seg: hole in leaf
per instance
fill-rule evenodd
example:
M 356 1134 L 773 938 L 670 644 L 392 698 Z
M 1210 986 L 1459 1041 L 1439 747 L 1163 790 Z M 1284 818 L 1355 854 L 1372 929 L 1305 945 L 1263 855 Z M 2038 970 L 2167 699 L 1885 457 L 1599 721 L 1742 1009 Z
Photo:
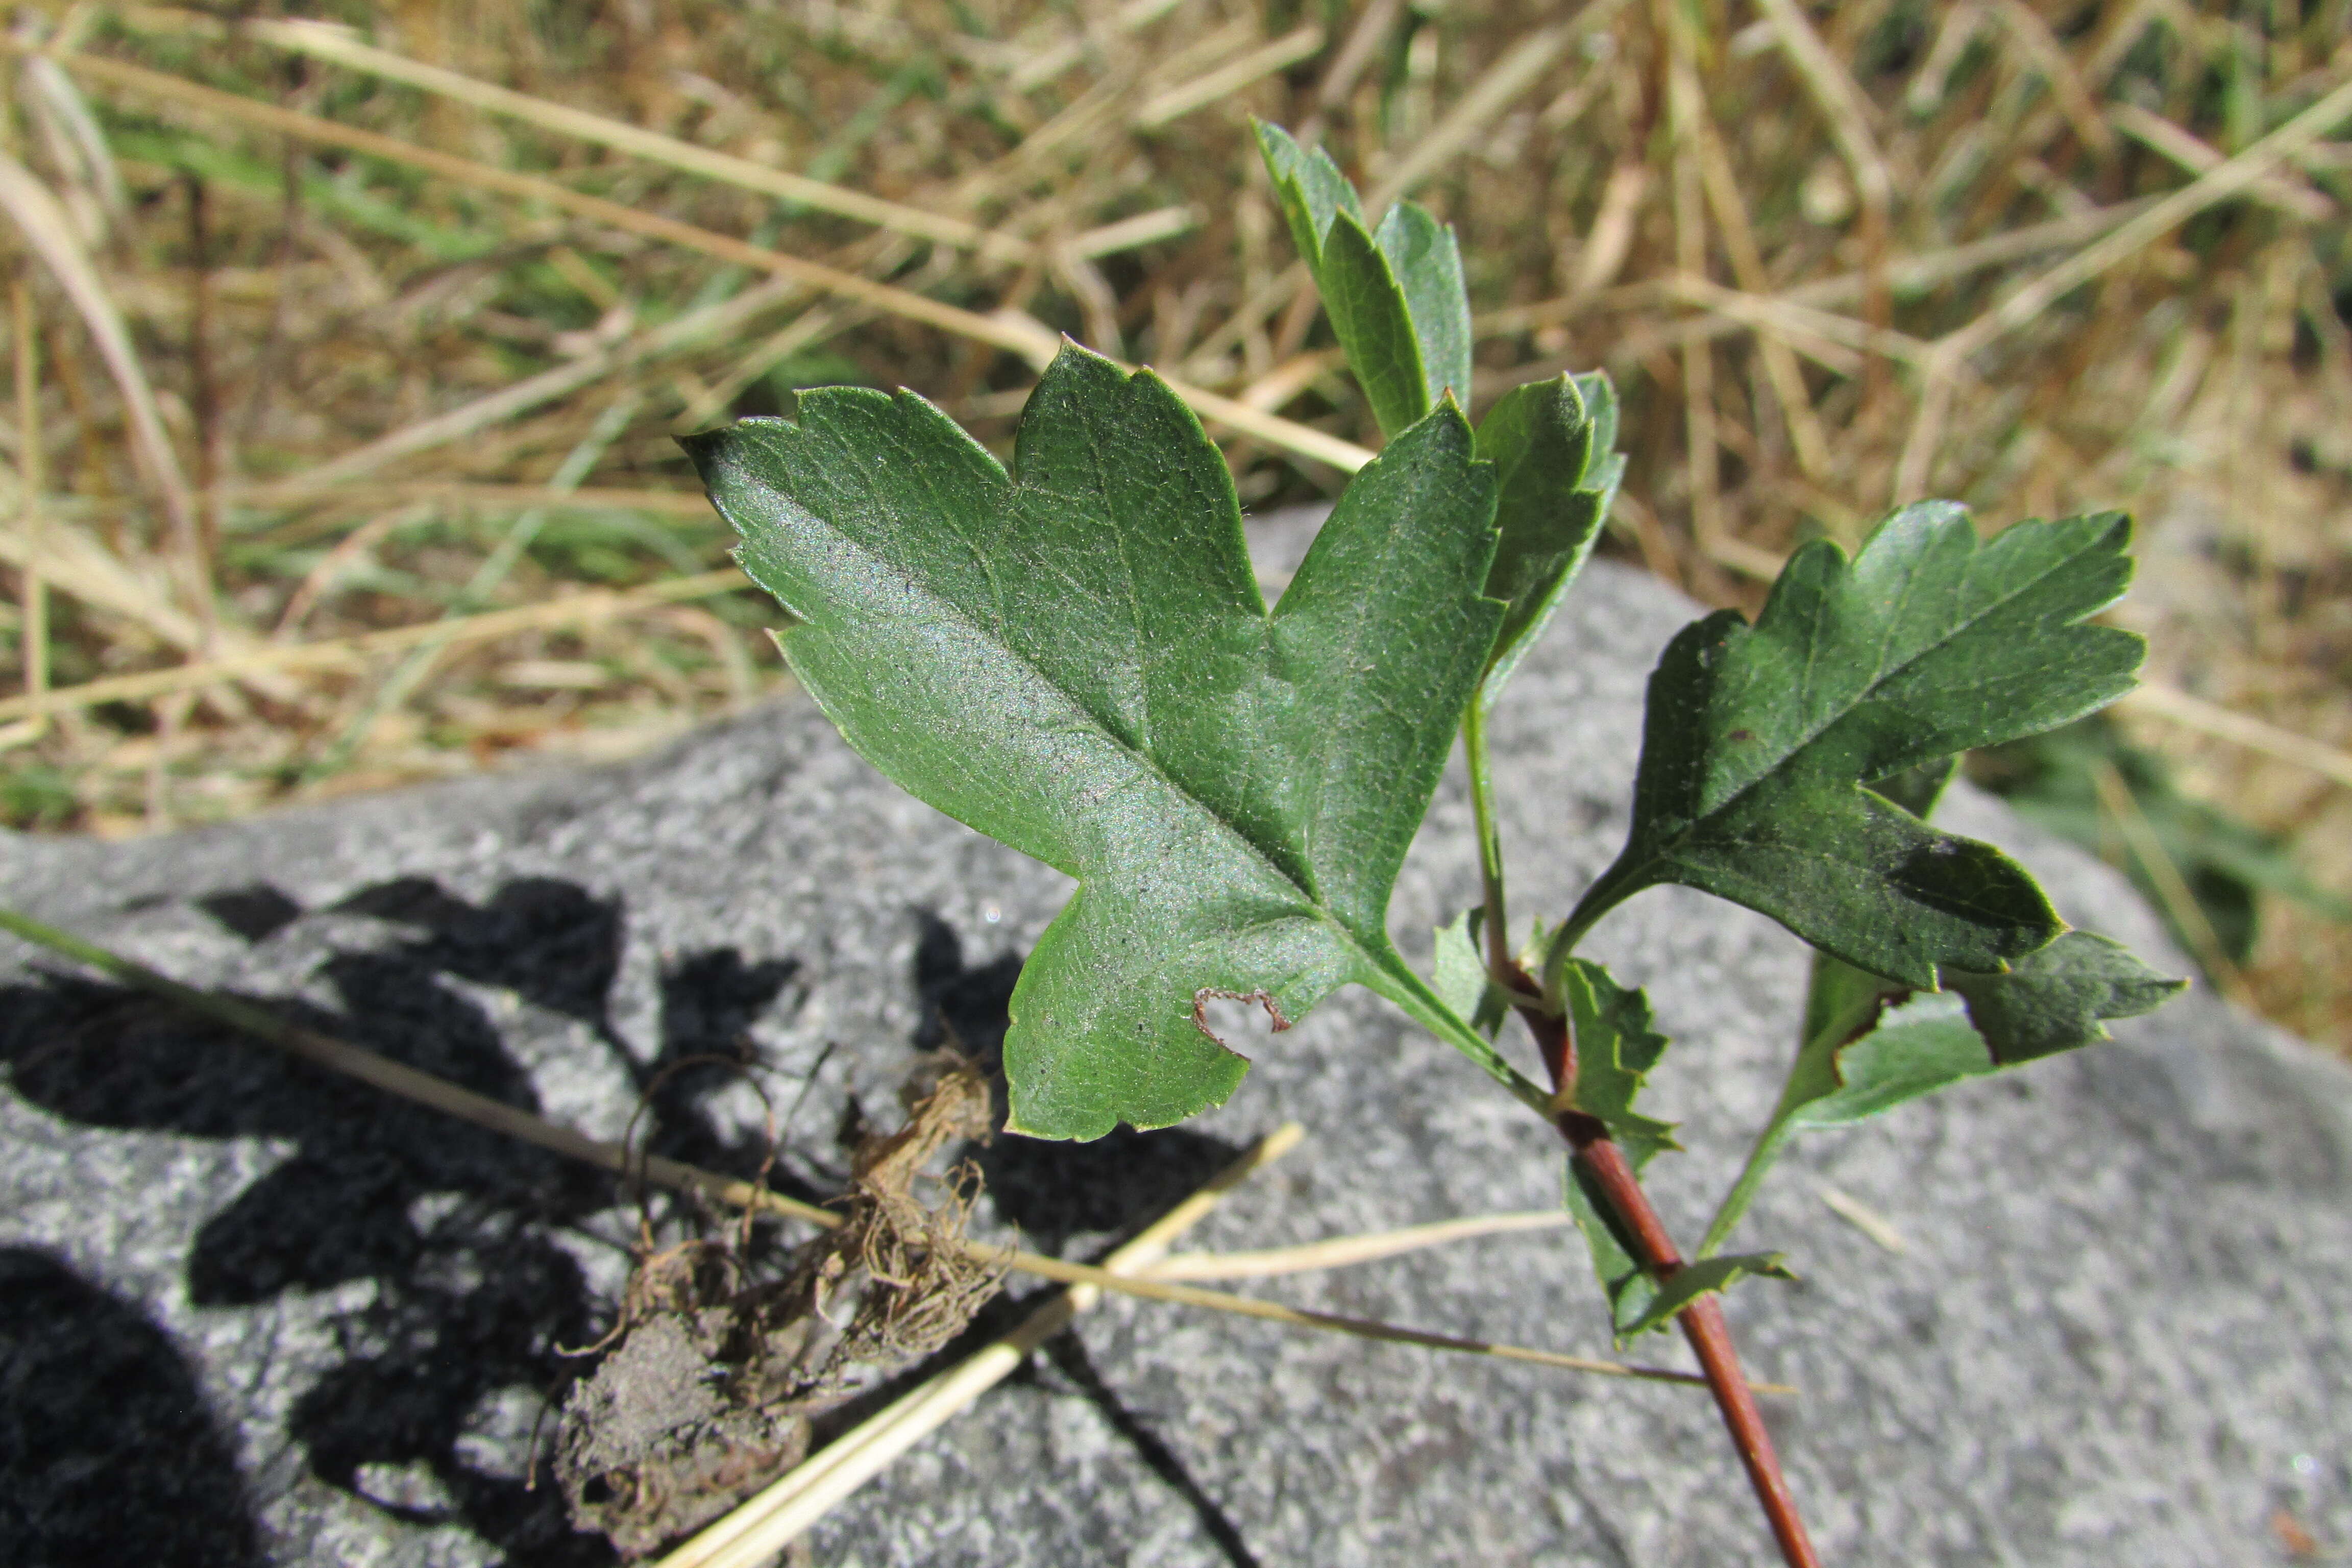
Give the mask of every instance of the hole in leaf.
M 1261 989 L 1244 993 L 1204 987 L 1195 994 L 1193 1015 L 1195 1026 L 1219 1044 L 1245 1056 L 1237 1044 L 1259 1040 L 1291 1027 L 1291 1021 L 1283 1015 L 1270 994 Z

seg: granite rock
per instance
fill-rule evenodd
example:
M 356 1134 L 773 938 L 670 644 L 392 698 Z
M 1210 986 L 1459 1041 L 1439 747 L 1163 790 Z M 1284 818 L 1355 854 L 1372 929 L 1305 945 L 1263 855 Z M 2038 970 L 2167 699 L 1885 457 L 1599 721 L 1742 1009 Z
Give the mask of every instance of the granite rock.
M 341 1084 L 0 942 L 0 1559 L 17 1563 L 589 1563 L 611 1560 L 527 1474 L 543 1403 L 607 1319 L 638 1211 L 608 1180 Z M 1767 1412 L 1828 1561 L 1843 1564 L 2237 1564 L 2292 1561 L 2280 1516 L 2339 1552 L 2352 1539 L 2352 1073 L 2294 1041 L 2193 993 L 2105 1047 L 1962 1088 L 1796 1150 L 1739 1237 L 1786 1249 L 1801 1280 L 1744 1286 L 1728 1308 L 1754 1372 L 1800 1387 Z M 791 1113 L 782 1180 L 814 1193 L 840 1175 L 836 1128 L 855 1100 L 881 1112 L 916 1050 L 950 1036 L 985 1050 L 1022 955 L 1067 895 L 1064 880 L 905 798 L 852 755 L 809 705 L 783 700 L 625 767 L 481 779 L 121 845 L 0 837 L 4 900 L 198 984 L 226 987 L 604 1137 L 638 1127 L 665 1153 L 747 1170 L 762 1152 L 759 1105 L 733 1070 L 688 1058 L 750 1051 Z M 824 1522 L 814 1560 L 830 1564 L 1717 1564 L 1767 1561 L 1769 1546 L 1706 1398 L 1116 1300 Z M 1561 1163 L 1551 1135 L 1456 1058 L 1364 993 L 1343 993 L 1287 1035 L 1244 1045 L 1257 1066 L 1230 1104 L 1182 1129 L 1082 1147 L 997 1141 L 987 1224 L 1085 1253 L 1286 1117 L 1312 1140 L 1216 1213 L 1195 1244 L 1248 1247 L 1557 1201 Z M 1691 606 L 1632 571 L 1597 564 L 1521 674 L 1496 724 L 1520 910 L 1561 910 L 1622 834 L 1646 669 Z M 1770 922 L 1695 895 L 1649 892 L 1602 927 L 1591 950 L 1654 993 L 1675 1047 L 1654 1092 L 1693 1151 L 1653 1168 L 1668 1223 L 1693 1237 L 1773 1095 L 1801 1004 L 1802 952 Z M 1606 1354 L 1603 1313 L 1572 1235 L 1506 1237 L 1265 1288 L 1287 1301 L 1480 1336 Z M 1948 817 L 2026 858 L 2072 919 L 2187 972 L 2122 880 L 1963 790 Z M 1399 889 L 1393 920 L 1408 948 L 1476 895 L 1467 805 L 1447 780 Z M 1883 1215 L 1901 1251 L 1839 1217 L 1832 1203 Z

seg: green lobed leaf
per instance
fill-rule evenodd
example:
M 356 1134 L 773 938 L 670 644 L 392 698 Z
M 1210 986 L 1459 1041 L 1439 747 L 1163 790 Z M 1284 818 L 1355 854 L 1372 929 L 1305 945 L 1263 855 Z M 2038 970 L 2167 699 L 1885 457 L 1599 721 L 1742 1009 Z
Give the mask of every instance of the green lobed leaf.
M 1583 959 L 1570 960 L 1564 976 L 1564 997 L 1577 1052 L 1578 1068 L 1573 1098 L 1574 1108 L 1604 1123 L 1638 1173 L 1660 1151 L 1675 1148 L 1672 1125 L 1635 1111 L 1633 1103 L 1670 1042 L 1654 1028 L 1651 1008 L 1643 991 L 1620 986 L 1602 966 Z
M 1477 427 L 1478 451 L 1497 468 L 1499 542 L 1486 592 L 1507 605 L 1503 623 L 1478 699 L 1489 711 L 1522 656 L 1542 631 L 1597 540 L 1623 467 L 1623 458 L 1612 450 L 1618 418 L 1613 390 L 1603 374 L 1524 384 L 1498 400 Z
M 1471 402 L 1474 342 L 1469 305 L 1457 241 L 1454 231 L 1415 203 L 1397 202 L 1383 216 L 1372 236 L 1404 299 L 1419 350 L 1428 405 L 1433 407 L 1449 392 L 1466 409 Z
M 1467 910 L 1436 931 L 1430 987 L 1449 1009 L 1491 1041 L 1508 1015 L 1510 1001 L 1493 982 L 1481 944 L 1485 911 L 1482 906 Z
M 1924 989 L 1934 986 L 1938 965 L 1996 972 L 2045 944 L 2063 928 L 2031 877 L 1997 848 L 1936 830 L 1864 785 L 1930 759 L 2059 725 L 2115 700 L 2131 686 L 2144 647 L 2135 635 L 2084 623 L 2122 594 L 2130 574 L 2128 520 L 2115 512 L 2016 525 L 1980 543 L 1963 508 L 1932 501 L 1901 509 L 1881 525 L 1853 562 L 1826 540 L 1801 548 L 1782 573 L 1753 628 L 1730 610 L 1697 621 L 1671 643 L 1651 679 L 1633 827 L 1622 857 L 1588 893 L 1553 946 L 1552 967 L 1601 913 L 1644 887 L 1680 882 L 1749 906 L 1856 967 Z
M 2107 1021 L 2149 1013 L 2186 984 L 2158 975 L 2117 943 L 2089 932 L 2068 931 L 2003 973 L 1945 972 L 1943 991 L 1912 994 L 1825 957 L 1817 960 L 1814 1000 L 1809 1006 L 1809 1030 L 1779 1103 L 1737 1183 L 1712 1221 L 1703 1256 L 1725 1241 L 1750 1205 L 1762 1178 L 1795 1133 L 1808 1129 L 1848 1125 L 1958 1082 L 2107 1039 Z
M 1587 1245 L 1593 1268 L 1608 1302 L 1612 1331 L 1641 1319 L 1657 1296 L 1657 1281 L 1638 1261 L 1633 1237 L 1619 1219 L 1598 1186 L 1572 1157 L 1566 1162 L 1565 1206 Z
M 1762 1277 L 1791 1281 L 1797 1277 L 1784 1266 L 1781 1253 L 1709 1257 L 1685 1264 L 1652 1290 L 1641 1310 L 1629 1321 L 1619 1320 L 1616 1339 L 1621 1347 L 1643 1333 L 1666 1328 L 1675 1316 L 1706 1294 L 1727 1292 L 1743 1278 Z
M 914 394 L 827 388 L 802 397 L 799 421 L 751 420 L 686 442 L 718 506 L 743 538 L 738 559 L 795 617 L 779 640 L 798 678 L 863 756 L 931 805 L 1076 878 L 1080 888 L 1030 954 L 1013 994 L 1005 1052 L 1015 1130 L 1049 1137 L 1098 1137 L 1121 1121 L 1168 1125 L 1228 1096 L 1247 1064 L 1208 1034 L 1194 1011 L 1212 994 L 1249 996 L 1292 1020 L 1344 982 L 1369 984 L 1509 1079 L 1398 958 L 1385 927 L 1388 897 L 1502 615 L 1482 594 L 1494 551 L 1495 482 L 1459 413 L 1444 408 L 1402 435 L 1350 485 L 1272 613 L 1252 577 L 1230 475 L 1192 415 L 1159 380 L 1066 344 L 1024 412 L 1013 473 Z
M 1353 216 L 1343 212 L 1335 217 L 1326 237 L 1322 263 L 1315 271 L 1327 315 L 1384 434 L 1391 438 L 1423 417 L 1433 405 L 1422 349 L 1408 299 L 1387 258 Z
M 1966 999 L 1970 1020 L 1999 1066 L 2009 1067 L 2109 1038 L 2104 1022 L 2150 1013 L 2188 984 L 2158 975 L 2121 945 L 2092 933 L 2071 931 L 2006 973 L 1989 974 L 1946 971 L 1945 984 Z
M 1439 405 L 1450 390 L 1456 404 L 1467 405 L 1471 391 L 1473 337 L 1458 246 L 1452 230 L 1416 205 L 1402 202 L 1392 205 L 1376 227 L 1368 227 L 1355 188 L 1321 149 L 1303 149 L 1281 127 L 1256 121 L 1258 147 L 1296 243 L 1314 277 L 1333 329 L 1385 435 L 1391 439 Z
M 1326 237 L 1337 215 L 1346 213 L 1362 226 L 1364 216 L 1355 188 L 1321 147 L 1304 149 L 1279 125 L 1253 121 L 1259 149 L 1297 247 L 1311 271 L 1320 274 Z
M 1654 1029 L 1645 994 L 1619 985 L 1602 966 L 1580 959 L 1570 961 L 1564 976 L 1565 998 L 1579 1061 L 1574 1108 L 1602 1121 L 1635 1172 L 1640 1173 L 1660 1152 L 1675 1147 L 1672 1125 L 1640 1113 L 1633 1107 L 1647 1075 L 1662 1058 L 1670 1042 Z M 1658 1294 L 1657 1281 L 1638 1263 L 1633 1238 L 1579 1163 L 1571 1158 L 1565 1189 L 1566 1205 L 1586 1242 L 1596 1274 L 1610 1303 L 1612 1323 L 1622 1334 L 1648 1312 Z
M 1665 1327 L 1675 1316 L 1704 1294 L 1727 1290 L 1743 1278 L 1755 1274 L 1785 1279 L 1794 1279 L 1777 1253 L 1705 1258 L 1684 1264 L 1662 1286 L 1654 1274 L 1637 1262 L 1632 1237 L 1609 1209 L 1600 1190 L 1572 1158 L 1568 1163 L 1564 1188 L 1566 1207 L 1585 1240 L 1609 1306 L 1612 1334 L 1620 1347 L 1643 1333 Z

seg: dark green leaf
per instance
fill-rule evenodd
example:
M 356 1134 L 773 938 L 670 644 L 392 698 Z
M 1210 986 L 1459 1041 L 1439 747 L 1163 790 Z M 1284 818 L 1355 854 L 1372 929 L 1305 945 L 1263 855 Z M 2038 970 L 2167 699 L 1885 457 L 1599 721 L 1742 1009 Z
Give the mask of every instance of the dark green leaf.
M 1633 829 L 1622 856 L 1587 895 L 1554 947 L 1553 963 L 1608 908 L 1648 886 L 1678 881 L 1748 905 L 1857 967 L 1926 989 L 1939 965 L 1995 972 L 2046 943 L 2062 927 L 2031 877 L 1992 847 L 1938 832 L 1864 786 L 1933 758 L 2061 724 L 2113 700 L 2130 687 L 2143 647 L 2137 636 L 2084 623 L 2120 595 L 2129 579 L 2128 521 L 2114 512 L 2015 526 L 1980 544 L 1962 508 L 1923 502 L 1895 513 L 1852 563 L 1830 542 L 1814 542 L 1790 559 L 1752 629 L 1729 610 L 1696 622 L 1671 644 L 1651 680 Z
M 1500 542 L 1486 592 L 1507 605 L 1503 624 L 1479 699 L 1490 710 L 1517 664 L 1548 621 L 1597 539 L 1622 468 L 1622 458 L 1608 447 L 1616 426 L 1614 393 L 1604 375 L 1595 374 L 1521 384 L 1497 402 L 1478 426 L 1478 453 L 1497 464 Z
M 1335 218 L 1327 235 L 1323 258 L 1316 275 L 1327 314 L 1384 433 L 1391 439 L 1423 417 L 1433 405 L 1423 356 L 1408 300 L 1385 255 L 1352 216 L 1343 213 Z
M 1372 236 L 1402 293 L 1417 341 L 1423 373 L 1427 405 L 1433 407 L 1449 390 L 1465 410 L 1472 395 L 1473 341 L 1470 312 L 1457 242 L 1454 231 L 1414 203 L 1398 202 L 1385 213 Z
M 1604 1122 L 1637 1172 L 1662 1150 L 1675 1148 L 1673 1125 L 1636 1112 L 1633 1107 L 1646 1077 L 1662 1058 L 1669 1040 L 1655 1031 L 1645 994 L 1622 987 L 1599 964 L 1577 958 L 1569 962 L 1564 975 L 1564 997 L 1577 1050 L 1578 1070 L 1574 1092 L 1574 1108 Z
M 1335 332 L 1385 435 L 1393 439 L 1437 405 L 1450 388 L 1458 405 L 1469 402 L 1472 365 L 1470 317 L 1456 241 L 1451 230 L 1410 202 L 1392 206 L 1375 229 L 1366 227 L 1362 208 L 1353 187 L 1321 149 L 1305 150 L 1278 126 L 1256 124 L 1260 151 L 1297 247 L 1314 275 Z
M 2069 931 L 2004 974 L 1976 974 L 1948 971 L 1943 976 L 1948 986 L 1966 998 L 1970 1019 L 2000 1066 L 2011 1066 L 2108 1038 L 2104 1021 L 2147 1014 L 2185 987 L 2185 982 L 2158 975 L 2121 945 L 2088 932 Z
M 1956 753 L 1927 760 L 1899 773 L 1868 784 L 1871 791 L 1924 821 L 1930 816 L 1957 772 L 1959 758 Z
M 1654 1275 L 1637 1261 L 1633 1239 L 1608 1205 L 1601 1191 L 1573 1158 L 1568 1163 L 1564 1192 L 1566 1207 L 1585 1241 L 1609 1305 L 1612 1332 L 1620 1346 L 1644 1332 L 1664 1327 L 1702 1294 L 1727 1289 L 1750 1273 L 1790 1279 L 1779 1253 L 1707 1258 L 1686 1263 L 1662 1288 Z
M 2109 1038 L 2106 1021 L 2151 1012 L 2184 984 L 2158 976 L 2116 943 L 2091 933 L 2069 931 L 2004 973 L 1944 973 L 1945 991 L 1908 994 L 1828 959 L 1817 969 L 1816 995 L 1809 1023 L 1817 1025 L 1801 1047 L 1779 1104 L 1737 1184 L 1711 1224 L 1703 1256 L 1722 1244 L 1749 1205 L 1763 1176 L 1793 1134 L 1806 1129 L 1850 1124 L 1954 1083 Z M 1835 992 L 1836 1001 L 1821 1001 L 1823 990 Z
M 1640 1320 L 1658 1295 L 1655 1279 L 1637 1261 L 1633 1239 L 1610 1206 L 1601 1190 L 1572 1157 L 1566 1165 L 1565 1206 L 1587 1244 L 1593 1267 L 1609 1304 L 1612 1331 L 1622 1331 L 1624 1326 Z
M 1672 1125 L 1640 1113 L 1633 1108 L 1645 1077 L 1662 1058 L 1669 1042 L 1654 1029 L 1647 999 L 1641 991 L 1622 988 L 1598 964 L 1572 959 L 1564 973 L 1564 999 L 1578 1054 L 1575 1108 L 1604 1123 L 1637 1174 L 1662 1151 L 1676 1148 Z M 1622 1331 L 1643 1317 L 1657 1295 L 1656 1281 L 1637 1263 L 1632 1237 L 1578 1162 L 1570 1160 L 1566 1188 L 1567 1207 L 1587 1242 L 1595 1271 L 1610 1301 L 1612 1323 Z
M 1510 1000 L 1494 984 L 1482 947 L 1484 907 L 1467 910 L 1436 931 L 1431 988 L 1447 1007 L 1491 1040 L 1508 1014 Z
M 796 619 L 780 640 L 798 677 L 863 756 L 934 806 L 1077 878 L 1080 889 L 1030 954 L 1014 994 L 1005 1051 L 1016 1129 L 1049 1137 L 1098 1137 L 1120 1121 L 1162 1126 L 1226 1098 L 1247 1067 L 1196 1023 L 1196 1008 L 1218 992 L 1262 1000 L 1289 1019 L 1349 980 L 1370 985 L 1506 1079 L 1509 1070 L 1447 1013 L 1396 954 L 1384 927 L 1387 900 L 1502 614 L 1482 593 L 1494 550 L 1494 479 L 1458 413 L 1423 420 L 1355 479 L 1270 615 L 1252 577 L 1226 464 L 1190 412 L 1157 378 L 1066 346 L 1024 414 L 1013 475 L 920 397 L 840 388 L 806 394 L 799 422 L 750 421 L 687 443 L 718 505 L 743 537 L 739 559 Z
M 1780 1253 L 1710 1257 L 1685 1264 L 1652 1292 L 1641 1310 L 1629 1321 L 1619 1321 L 1616 1338 L 1621 1346 L 1643 1333 L 1666 1327 L 1675 1317 L 1704 1295 L 1727 1291 L 1742 1278 L 1756 1276 L 1789 1280 L 1796 1278 L 1784 1265 Z

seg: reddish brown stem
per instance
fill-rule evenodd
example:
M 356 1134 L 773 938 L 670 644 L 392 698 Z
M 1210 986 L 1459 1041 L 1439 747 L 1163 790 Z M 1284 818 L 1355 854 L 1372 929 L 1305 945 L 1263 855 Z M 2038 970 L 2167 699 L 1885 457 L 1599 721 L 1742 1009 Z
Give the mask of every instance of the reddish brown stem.
M 1709 1293 L 1678 1313 L 1677 1321 L 1693 1350 L 1789 1568 L 1820 1568 L 1820 1560 L 1811 1545 L 1735 1348 L 1718 1300 Z M 1640 1261 L 1662 1281 L 1684 1267 L 1680 1254 L 1642 1187 L 1630 1162 L 1601 1122 L 1582 1111 L 1561 1111 L 1557 1123 L 1579 1166 L 1617 1215 L 1641 1253 Z M 1548 1065 L 1575 1061 L 1572 1033 L 1564 1018 L 1547 1017 L 1534 1008 L 1522 1008 L 1521 1016 L 1527 1022 Z
M 1718 1300 L 1713 1294 L 1701 1297 L 1676 1318 L 1695 1352 L 1789 1568 L 1819 1568 L 1819 1559 L 1811 1543 L 1730 1337 Z M 1663 1280 L 1682 1267 L 1682 1260 L 1621 1148 L 1604 1133 L 1577 1146 L 1576 1159 L 1638 1241 L 1653 1272 Z M 1574 1143 L 1577 1136 L 1563 1117 L 1563 1131 Z
M 1559 1102 L 1572 1102 L 1578 1079 L 1578 1064 L 1574 1037 L 1565 1019 L 1547 1017 L 1538 1008 L 1521 1003 L 1517 1009 L 1530 1029 Z M 1529 997 L 1539 995 L 1540 986 L 1526 968 L 1504 956 L 1514 989 Z

